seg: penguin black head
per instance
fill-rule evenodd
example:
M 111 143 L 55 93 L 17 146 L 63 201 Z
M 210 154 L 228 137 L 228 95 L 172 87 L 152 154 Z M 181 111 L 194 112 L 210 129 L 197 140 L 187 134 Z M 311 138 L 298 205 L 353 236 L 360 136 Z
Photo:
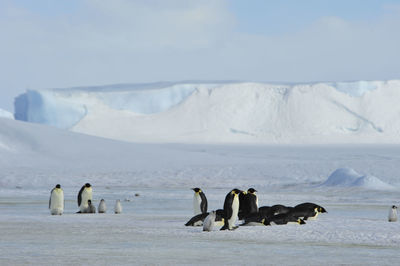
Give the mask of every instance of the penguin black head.
M 239 195 L 239 194 L 243 192 L 243 191 L 240 190 L 236 188 L 232 190 L 231 193 Z
M 247 192 L 252 194 L 258 191 L 253 188 L 249 188 L 247 191 Z
M 86 183 L 85 186 L 86 187 L 88 188 L 92 186 L 88 183 Z
M 197 193 L 201 192 L 201 189 L 196 187 L 197 188 L 192 188 L 192 190 L 193 190 Z
M 392 208 L 393 209 L 397 209 L 397 206 L 393 205 Z
M 56 188 L 61 188 L 61 186 L 62 185 L 58 184 L 57 183 Z
M 327 212 L 323 207 L 319 207 L 318 210 L 318 212 L 323 213 L 327 213 Z

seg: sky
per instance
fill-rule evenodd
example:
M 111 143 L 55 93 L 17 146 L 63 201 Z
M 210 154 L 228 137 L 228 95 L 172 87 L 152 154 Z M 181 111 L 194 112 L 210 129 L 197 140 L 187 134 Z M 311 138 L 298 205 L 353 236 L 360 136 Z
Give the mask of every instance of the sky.
M 254 0 L 250 1 L 236 0 L 115 0 L 111 1 L 95 0 L 0 0 L 0 109 L 12 111 L 14 98 L 28 89 L 56 88 L 124 83 L 194 80 L 234 80 L 268 82 L 299 82 L 400 79 L 400 0 L 280 0 Z

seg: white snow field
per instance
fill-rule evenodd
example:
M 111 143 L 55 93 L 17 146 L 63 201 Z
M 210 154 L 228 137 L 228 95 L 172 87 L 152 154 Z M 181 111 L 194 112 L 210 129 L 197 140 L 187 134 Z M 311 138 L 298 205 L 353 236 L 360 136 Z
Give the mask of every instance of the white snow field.
M 400 145 L 267 145 L 141 144 L 122 142 L 83 135 L 51 127 L 0 118 L 0 265 L 187 265 L 192 264 L 217 265 L 399 265 L 400 222 L 388 223 L 387 218 L 390 206 L 399 202 Z M 309 221 L 304 225 L 241 227 L 234 231 L 203 232 L 201 227 L 184 227 L 185 222 L 192 216 L 192 187 L 202 187 L 209 201 L 209 210 L 222 208 L 225 195 L 233 188 L 247 189 L 254 186 L 258 191 L 260 205 L 286 204 L 291 206 L 304 202 L 315 202 L 326 208 L 328 213 L 319 215 L 317 221 Z M 88 181 L 93 187 L 93 200 L 97 208 L 100 199 L 105 198 L 109 211 L 105 214 L 77 214 L 76 196 L 81 186 Z M 65 193 L 65 209 L 63 216 L 51 216 L 48 207 L 50 191 L 59 182 Z M 121 199 L 124 213 L 116 215 L 111 212 L 116 199 Z
M 322 144 L 331 143 L 362 143 L 381 144 L 400 143 L 400 121 L 398 117 L 400 110 L 400 80 L 367 81 L 297 84 L 282 84 L 238 82 L 210 83 L 191 82 L 113 85 L 108 86 L 59 89 L 29 90 L 15 99 L 15 118 L 19 120 L 41 123 L 92 135 L 133 142 L 206 143 Z

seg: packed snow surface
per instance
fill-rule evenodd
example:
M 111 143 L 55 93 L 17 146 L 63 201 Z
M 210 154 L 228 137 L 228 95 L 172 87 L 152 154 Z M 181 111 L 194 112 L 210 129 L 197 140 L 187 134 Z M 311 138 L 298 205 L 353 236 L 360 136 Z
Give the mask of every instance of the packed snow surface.
M 368 143 L 400 143 L 400 121 L 398 117 L 400 110 L 400 80 L 366 81 L 299 84 L 282 84 L 238 82 L 211 82 L 207 83 L 191 82 L 141 84 L 62 89 L 29 90 L 15 99 L 15 118 L 19 120 L 40 123 L 87 134 L 120 140 L 135 142 L 200 143 L 255 143 L 274 144 L 278 143 L 295 144 Z
M 400 146 L 396 145 L 256 145 L 134 144 L 83 135 L 50 127 L 0 118 L 0 227 L 2 231 L 0 239 L 0 265 L 130 265 L 134 264 L 167 265 L 211 264 L 228 265 L 238 264 L 277 265 L 397 265 L 400 242 L 400 222 L 388 223 L 387 217 L 390 206 L 399 204 Z M 328 213 L 319 215 L 317 221 L 309 221 L 304 225 L 241 227 L 233 231 L 221 231 L 203 232 L 201 227 L 184 227 L 193 214 L 192 205 L 193 194 L 192 187 L 201 187 L 208 199 L 209 210 L 222 208 L 225 195 L 233 188 L 245 189 L 252 187 L 257 189 L 260 205 L 282 204 L 292 206 L 304 202 L 314 202 L 326 208 Z M 103 197 L 111 209 L 116 199 L 121 199 L 123 212 L 117 216 L 110 211 L 105 214 L 75 214 L 78 209 L 76 199 L 79 188 L 87 182 L 93 185 L 93 200 L 96 208 Z M 63 216 L 51 216 L 48 207 L 50 191 L 59 182 L 65 193 L 65 210 Z M 360 184 L 352 185 L 358 178 L 371 175 L 395 188 L 377 190 Z M 343 186 L 320 186 L 327 179 L 340 184 L 342 179 L 352 181 Z

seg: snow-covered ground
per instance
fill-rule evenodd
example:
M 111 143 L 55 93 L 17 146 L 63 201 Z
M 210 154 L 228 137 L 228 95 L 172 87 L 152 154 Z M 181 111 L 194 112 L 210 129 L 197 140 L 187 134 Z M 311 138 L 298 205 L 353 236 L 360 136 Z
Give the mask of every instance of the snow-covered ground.
M 399 264 L 400 222 L 388 223 L 387 218 L 390 205 L 399 204 L 400 145 L 239 145 L 139 144 L 116 141 L 82 135 L 49 127 L 0 118 L 0 265 L 49 265 L 60 264 L 75 265 L 158 264 L 224 264 L 315 265 L 394 265 Z M 261 205 L 285 204 L 290 205 L 311 201 L 324 206 L 328 212 L 302 226 L 241 227 L 234 231 L 202 232 L 201 227 L 185 227 L 184 223 L 192 216 L 192 192 L 189 188 L 197 186 L 203 188 L 209 201 L 209 209 L 222 208 L 224 197 L 229 190 L 235 187 L 245 189 L 252 187 L 257 189 Z M 118 216 L 112 213 L 77 215 L 76 195 L 86 181 L 93 185 L 95 206 L 104 197 L 110 211 L 116 199 L 122 199 L 123 213 Z M 50 190 L 58 183 L 62 184 L 65 193 L 66 205 L 64 216 L 51 216 L 47 208 Z

